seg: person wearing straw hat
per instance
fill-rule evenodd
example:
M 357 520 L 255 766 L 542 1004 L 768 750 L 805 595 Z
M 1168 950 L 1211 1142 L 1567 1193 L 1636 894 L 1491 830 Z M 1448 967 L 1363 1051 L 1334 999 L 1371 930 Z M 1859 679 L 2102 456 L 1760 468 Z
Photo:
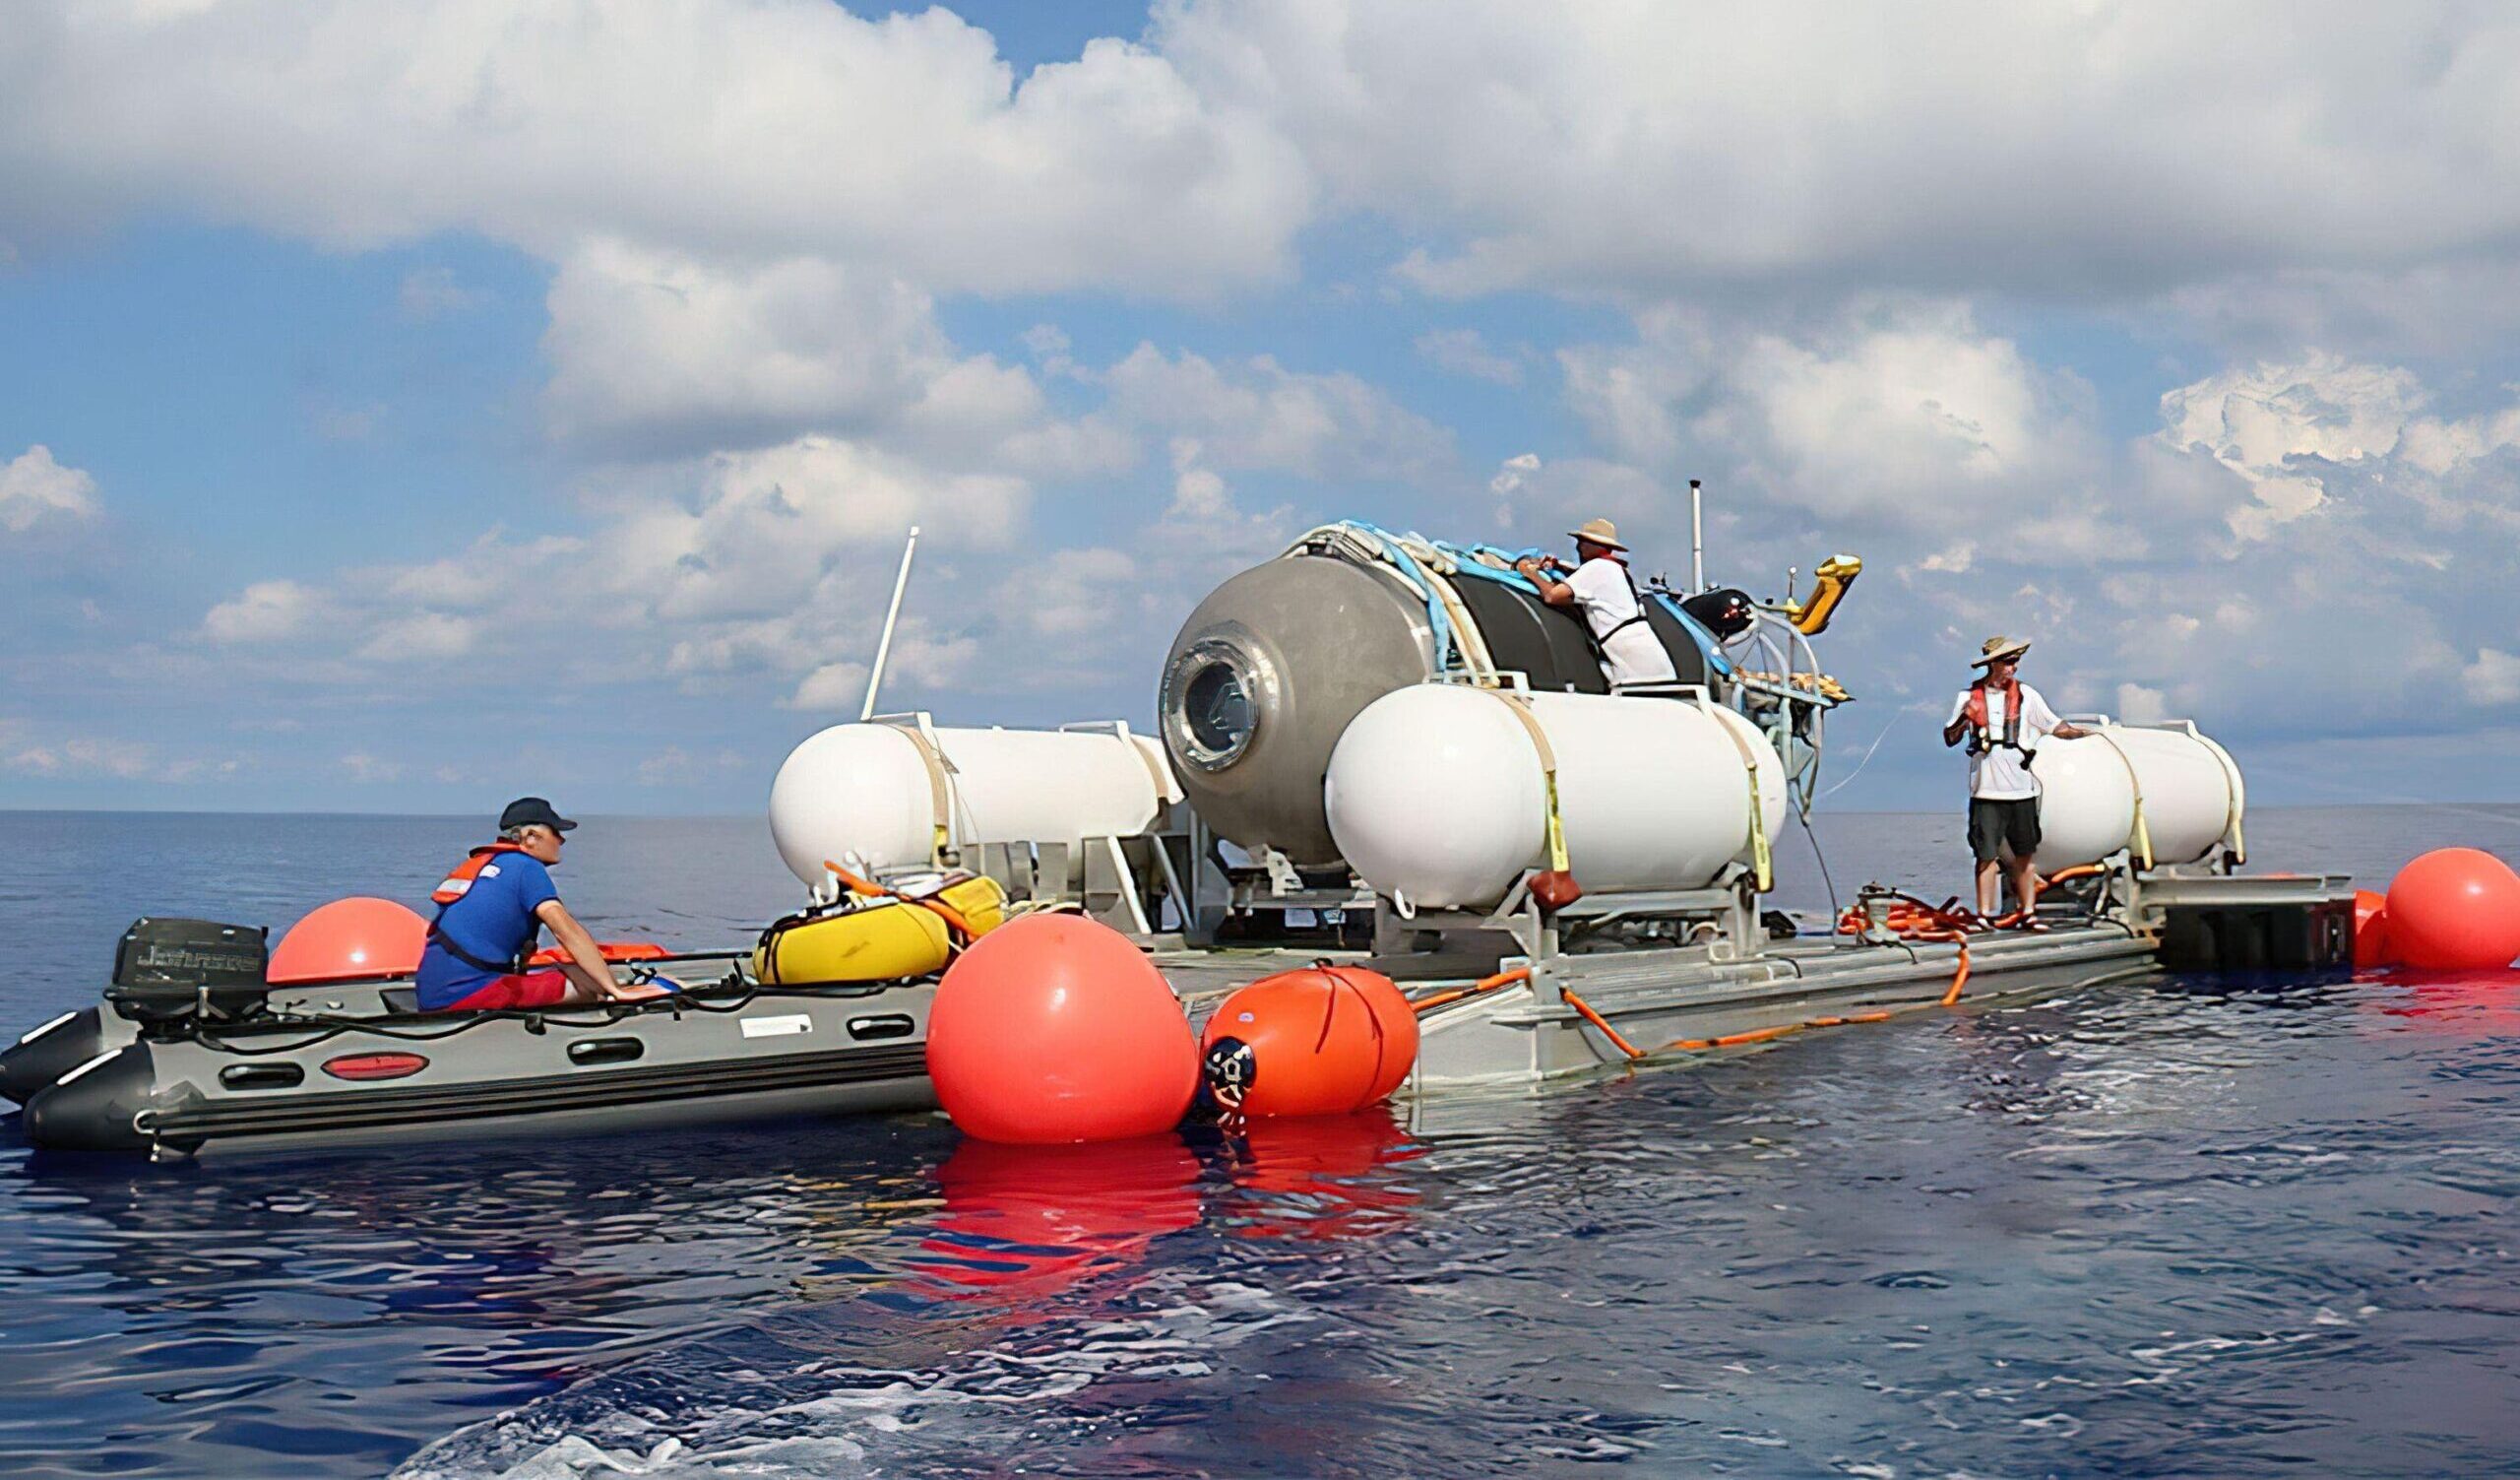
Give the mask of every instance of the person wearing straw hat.
M 1581 611 L 1595 638 L 1605 674 L 1614 691 L 1628 686 L 1674 683 L 1678 676 L 1670 658 L 1647 624 L 1640 594 L 1623 557 L 1627 547 L 1619 542 L 1615 525 L 1606 518 L 1594 518 L 1569 533 L 1576 543 L 1577 563 L 1564 581 L 1551 579 L 1549 572 L 1567 568 L 1553 556 L 1526 556 L 1516 567 L 1548 605 Z
M 2017 668 L 2031 643 L 1999 635 L 1987 639 L 1972 666 L 1985 673 L 1958 695 L 1943 734 L 1946 746 L 1967 743 L 1970 766 L 1969 835 L 1975 863 L 1979 914 L 1993 919 L 2000 901 L 2000 879 L 2008 876 L 2024 928 L 2037 929 L 2033 914 L 2039 887 L 2035 859 L 2041 839 L 2039 809 L 2040 785 L 2031 768 L 2036 750 L 2043 738 L 2076 739 L 2088 733 L 2061 720 L 2035 688 L 2017 680 Z

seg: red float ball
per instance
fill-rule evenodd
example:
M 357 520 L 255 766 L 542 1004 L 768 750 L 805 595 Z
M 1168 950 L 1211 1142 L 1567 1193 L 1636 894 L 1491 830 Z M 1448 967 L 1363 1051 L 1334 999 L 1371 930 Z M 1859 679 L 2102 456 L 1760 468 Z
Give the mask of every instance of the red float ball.
M 1355 967 L 1311 967 L 1278 974 L 1236 990 L 1209 1017 L 1201 1048 L 1222 1101 L 1238 1089 L 1240 1113 L 1253 1118 L 1349 1114 L 1388 1097 L 1405 1080 L 1417 1058 L 1418 1033 L 1414 1010 L 1388 977 Z M 1218 1044 L 1230 1038 L 1244 1046 L 1222 1061 L 1217 1055 Z
M 2368 968 L 2398 964 L 2398 957 L 2389 936 L 2388 921 L 2385 909 L 2386 897 L 2376 890 L 2358 889 L 2356 895 L 2353 960 L 2356 967 Z
M 1037 913 L 984 933 L 950 966 L 937 990 L 928 1024 L 926 1062 L 940 1102 L 962 1131 L 983 1139 L 1020 1145 L 1113 1140 L 1166 1131 L 1178 1124 L 1197 1089 L 1198 1049 L 1180 1004 L 1147 956 L 1120 933 L 1079 915 Z
M 374 897 L 350 897 L 328 903 L 308 914 L 286 933 L 271 953 L 265 978 L 274 985 L 408 977 L 417 970 L 427 932 L 427 921 L 400 902 Z
M 2449 848 L 2427 853 L 2404 867 L 2389 887 L 2385 907 L 2389 939 L 2407 965 L 2435 970 L 2473 970 L 2508 967 L 2520 953 L 2520 877 L 2501 859 L 2477 849 Z

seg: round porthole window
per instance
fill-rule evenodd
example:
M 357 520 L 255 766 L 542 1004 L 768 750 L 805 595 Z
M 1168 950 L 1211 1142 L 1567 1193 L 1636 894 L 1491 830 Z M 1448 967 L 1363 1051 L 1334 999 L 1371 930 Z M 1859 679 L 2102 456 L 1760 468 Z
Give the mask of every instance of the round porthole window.
M 1209 639 L 1182 651 L 1168 670 L 1164 687 L 1164 724 L 1175 755 L 1202 770 L 1215 771 L 1230 765 L 1248 749 L 1258 732 L 1263 703 L 1263 672 L 1248 649 L 1226 639 Z

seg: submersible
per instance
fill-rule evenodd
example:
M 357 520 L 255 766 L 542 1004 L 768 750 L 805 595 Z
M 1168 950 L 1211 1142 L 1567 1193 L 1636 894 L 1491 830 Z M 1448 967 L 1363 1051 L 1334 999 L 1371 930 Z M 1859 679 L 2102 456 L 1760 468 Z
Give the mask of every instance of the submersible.
M 1284 554 L 1233 576 L 1206 597 L 1183 622 L 1166 658 L 1157 698 L 1161 736 L 1184 792 L 1206 829 L 1249 851 L 1274 850 L 1302 869 L 1335 869 L 1344 860 L 1323 801 L 1322 782 L 1341 737 L 1367 706 L 1396 690 L 1452 677 L 1510 682 L 1531 692 L 1607 694 L 1597 647 L 1581 615 L 1546 604 L 1512 568 L 1510 551 L 1403 537 L 1354 522 L 1321 527 L 1298 540 Z M 1732 676 L 1716 635 L 1677 596 L 1648 589 L 1643 606 L 1647 624 L 1671 659 L 1678 684 L 1724 688 Z M 1726 590 L 1710 594 L 1720 610 L 1747 599 Z

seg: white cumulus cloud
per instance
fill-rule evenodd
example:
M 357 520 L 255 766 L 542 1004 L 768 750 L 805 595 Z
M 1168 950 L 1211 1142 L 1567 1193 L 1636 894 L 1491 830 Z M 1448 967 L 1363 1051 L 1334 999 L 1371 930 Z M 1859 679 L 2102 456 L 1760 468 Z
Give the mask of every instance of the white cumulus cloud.
M 1437 292 L 1572 285 L 1652 293 L 1712 285 L 1836 282 L 1942 292 L 1962 284 L 2046 292 L 2145 292 L 2275 268 L 2387 268 L 2504 247 L 2520 225 L 2520 152 L 2511 148 L 2508 79 L 2520 59 L 2520 16 L 2439 0 L 2386 7 L 2250 0 L 2202 8 L 2167 0 L 1997 7 L 1961 0 L 1857 9 L 1813 0 L 1748 7 L 1672 5 L 1658 0 L 1383 0 L 1374 4 L 1178 5 L 1160 11 L 1154 40 L 1208 97 L 1264 114 L 1298 145 L 1341 206 L 1387 213 L 1459 247 L 1418 247 L 1405 272 Z
M 236 597 L 214 606 L 205 615 L 202 626 L 204 636 L 217 643 L 258 643 L 286 639 L 305 631 L 321 610 L 318 593 L 297 582 L 284 579 L 252 583 Z
M 0 531 L 22 535 L 44 523 L 73 523 L 95 518 L 99 511 L 95 480 L 84 470 L 60 465 L 47 445 L 35 444 L 0 468 Z
M 986 33 L 941 8 L 865 20 L 824 0 L 422 0 L 383 7 L 350 0 L 237 0 L 181 12 L 107 0 L 88 6 L 21 5 L 0 36 L 0 137 L 45 143 L 0 153 L 0 200 L 58 221 L 182 203 L 210 215 L 350 247 L 474 230 L 556 260 L 598 237 L 724 259 L 916 263 L 929 289 L 1022 291 L 1105 287 L 1195 295 L 1279 275 L 1312 197 L 1309 169 L 1263 117 L 1203 97 L 1165 56 L 1110 38 L 1019 79 Z

